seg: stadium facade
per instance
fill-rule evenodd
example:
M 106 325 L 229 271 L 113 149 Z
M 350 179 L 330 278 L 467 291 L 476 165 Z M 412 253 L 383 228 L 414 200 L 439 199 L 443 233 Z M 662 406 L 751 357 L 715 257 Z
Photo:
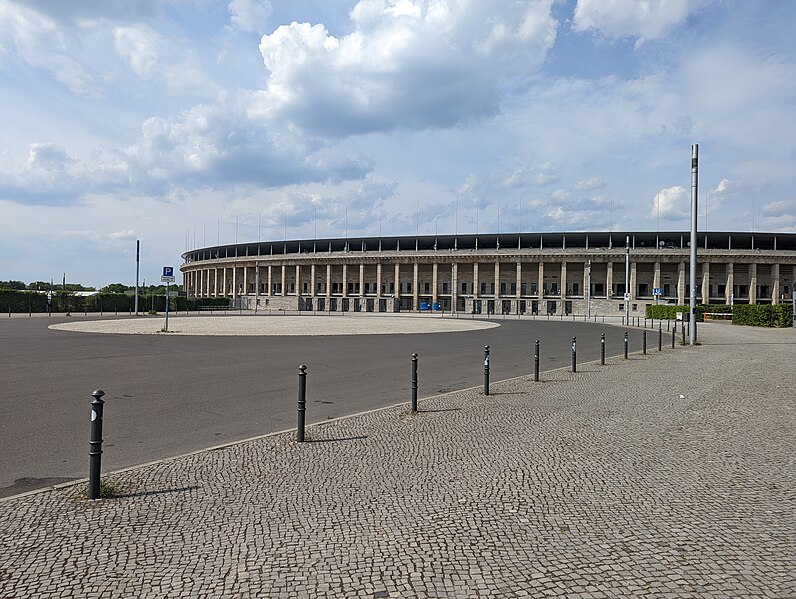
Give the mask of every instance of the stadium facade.
M 482 314 L 574 314 L 609 315 L 624 314 L 626 296 L 631 314 L 642 315 L 646 306 L 654 303 L 687 304 L 689 296 L 689 234 L 681 232 L 595 232 L 381 237 L 274 241 L 213 246 L 191 250 L 182 255 L 183 286 L 188 297 L 228 297 L 232 305 L 247 309 L 385 312 L 434 310 Z M 796 233 L 699 232 L 698 236 L 697 301 L 706 304 L 791 302 L 796 271 Z M 629 261 L 629 282 L 625 277 Z

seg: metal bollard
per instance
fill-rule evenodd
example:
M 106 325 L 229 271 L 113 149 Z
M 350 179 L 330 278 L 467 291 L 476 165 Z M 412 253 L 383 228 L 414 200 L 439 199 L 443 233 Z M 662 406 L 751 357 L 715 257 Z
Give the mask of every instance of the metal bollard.
M 306 372 L 307 366 L 303 364 L 299 366 L 299 376 L 297 411 L 297 442 L 304 442 L 305 438 L 305 425 L 306 403 Z
M 681 326 L 682 336 L 682 345 L 684 345 L 685 347 L 686 341 L 686 330 L 684 322 Z
M 646 355 L 647 351 L 647 333 L 646 329 L 643 330 L 642 339 L 642 351 L 643 355 Z
M 672 328 L 672 334 L 671 345 L 672 349 L 675 349 L 675 345 L 676 329 Z
M 417 371 L 418 365 L 418 353 L 412 353 L 411 380 L 411 409 L 412 413 L 417 413 L 418 409 L 418 375 Z
M 576 337 L 573 336 L 572 340 L 571 353 L 571 370 L 574 374 L 577 370 L 576 344 Z
M 658 352 L 662 351 L 662 325 L 659 321 L 658 348 Z
M 625 331 L 624 336 L 624 359 L 628 359 L 628 333 L 629 332 Z
M 535 342 L 535 347 L 534 370 L 534 381 L 537 382 L 539 381 L 540 352 L 540 341 L 537 339 Z
M 91 404 L 90 445 L 89 458 L 90 456 L 89 473 L 88 498 L 92 500 L 100 498 L 100 479 L 102 447 L 102 428 L 103 410 L 104 402 L 102 398 L 106 393 L 102 390 L 95 390 L 92 394 L 93 400 Z
M 601 365 L 605 365 L 605 334 L 603 333 L 601 334 L 600 349 L 600 361 Z
M 489 364 L 490 354 L 490 349 L 488 345 L 484 347 L 484 395 L 489 397 L 489 378 L 490 368 Z

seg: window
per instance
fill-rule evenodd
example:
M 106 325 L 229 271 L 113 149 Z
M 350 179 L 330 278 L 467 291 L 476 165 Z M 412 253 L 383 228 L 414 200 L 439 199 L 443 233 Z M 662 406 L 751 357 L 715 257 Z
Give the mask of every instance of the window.
M 389 285 L 389 292 L 392 294 L 396 293 L 395 292 L 395 284 L 396 283 L 392 282 Z
M 486 293 L 486 283 L 481 283 L 480 288 L 480 293 L 483 295 L 487 294 Z
M 500 283 L 500 293 L 501 295 L 505 295 L 506 294 L 506 290 L 507 288 L 506 283 Z
M 577 283 L 573 283 L 572 288 L 572 294 L 575 295 L 579 295 L 579 284 Z
M 466 294 L 467 292 L 467 284 L 466 282 L 462 282 L 461 285 L 461 292 L 462 294 Z
M 442 292 L 443 294 L 447 294 L 448 292 L 448 284 L 447 282 L 443 282 L 442 287 Z
M 427 281 L 425 284 L 424 282 L 424 293 L 429 293 L 430 291 L 430 285 Z

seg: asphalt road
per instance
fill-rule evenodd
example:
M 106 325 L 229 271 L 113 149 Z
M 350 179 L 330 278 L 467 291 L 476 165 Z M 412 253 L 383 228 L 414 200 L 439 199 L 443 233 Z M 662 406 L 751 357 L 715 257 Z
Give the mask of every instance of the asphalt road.
M 105 390 L 103 471 L 113 470 L 295 426 L 298 364 L 308 365 L 307 423 L 409 401 L 411 352 L 419 353 L 419 397 L 423 397 L 483 384 L 483 345 L 490 345 L 492 381 L 533 373 L 533 340 L 541 339 L 541 371 L 570 365 L 572 336 L 578 336 L 578 362 L 599 359 L 600 334 L 605 331 L 607 356 L 622 354 L 622 328 L 583 322 L 504 320 L 500 327 L 480 331 L 432 334 L 300 337 L 201 337 L 96 334 L 49 330 L 47 325 L 71 319 L 18 316 L 0 319 L 0 497 L 87 476 L 91 392 L 98 388 Z M 631 352 L 641 349 L 641 330 L 630 330 Z M 657 347 L 657 336 L 650 336 L 650 348 Z

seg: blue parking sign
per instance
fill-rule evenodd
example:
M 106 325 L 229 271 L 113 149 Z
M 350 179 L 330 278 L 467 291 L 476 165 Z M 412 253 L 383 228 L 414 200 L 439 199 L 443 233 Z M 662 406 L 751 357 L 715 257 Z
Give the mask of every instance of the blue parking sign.
M 164 266 L 163 269 L 163 274 L 162 276 L 166 277 L 170 277 L 174 276 L 173 273 L 173 267 L 169 266 Z

